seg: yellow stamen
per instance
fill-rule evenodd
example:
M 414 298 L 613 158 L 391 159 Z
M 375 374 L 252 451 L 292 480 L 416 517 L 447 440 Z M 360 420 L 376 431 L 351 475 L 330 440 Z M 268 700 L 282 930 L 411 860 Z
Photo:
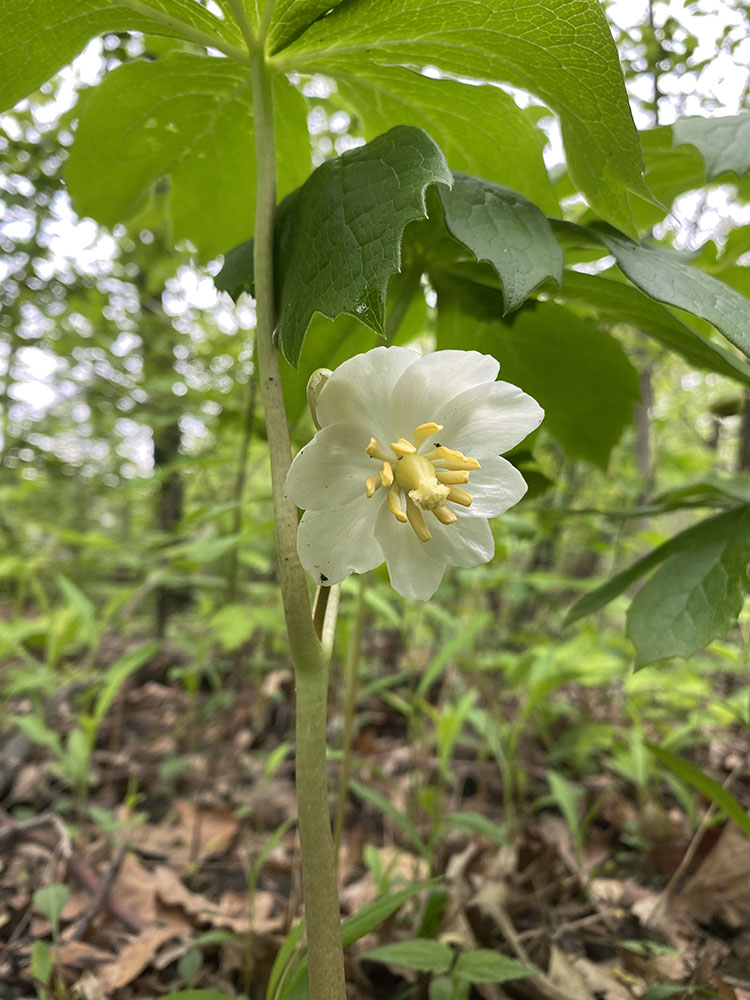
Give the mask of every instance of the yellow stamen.
M 457 515 L 446 506 L 444 505 L 441 507 L 434 508 L 432 512 L 440 522 L 446 525 L 454 523 L 457 519 Z
M 433 422 L 428 422 L 420 425 L 415 429 L 412 435 L 412 442 L 417 450 L 431 434 L 437 433 L 443 430 L 443 426 Z
M 481 467 L 476 459 L 464 455 L 459 451 L 448 448 L 444 446 L 440 446 L 424 457 L 429 459 L 436 468 L 441 468 L 451 470 L 475 470 Z
M 375 458 L 384 462 L 389 461 L 390 457 L 383 449 L 382 447 L 375 437 L 371 437 L 365 452 L 372 458 Z
M 415 454 L 417 450 L 415 446 L 405 438 L 399 438 L 397 442 L 391 444 L 390 446 L 393 452 L 402 456 Z
M 472 495 L 466 491 L 453 486 L 450 489 L 447 499 L 464 507 L 470 507 L 473 501 Z
M 406 510 L 408 521 L 420 540 L 423 542 L 429 541 L 432 536 L 426 524 L 421 509 L 409 498 L 407 498 L 406 506 Z
M 389 461 L 385 461 L 383 467 L 380 473 L 380 480 L 382 485 L 387 488 L 393 484 L 394 478 L 393 469 Z
M 395 484 L 389 491 L 387 501 L 389 509 L 398 520 L 403 523 L 407 523 L 407 516 L 402 509 L 400 488 Z
M 469 482 L 469 472 L 466 470 L 458 470 L 454 471 L 443 469 L 436 469 L 435 474 L 438 481 L 446 485 L 465 484 Z
M 366 495 L 370 499 L 381 485 L 382 472 L 380 477 L 376 476 L 366 477 L 365 483 L 367 492 Z

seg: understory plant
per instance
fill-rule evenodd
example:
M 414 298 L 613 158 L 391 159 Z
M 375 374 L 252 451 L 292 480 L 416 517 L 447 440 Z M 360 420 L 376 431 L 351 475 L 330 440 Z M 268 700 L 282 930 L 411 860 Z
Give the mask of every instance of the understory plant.
M 226 255 L 215 285 L 236 299 L 248 292 L 256 303 L 254 340 L 271 471 L 279 582 L 296 682 L 296 767 L 311 1000 L 344 1000 L 344 964 L 326 769 L 327 653 L 322 638 L 331 586 L 386 561 L 393 588 L 410 599 L 429 600 L 448 566 L 470 567 L 491 560 L 495 544 L 488 521 L 522 499 L 526 476 L 540 472 L 535 451 L 538 424 L 566 455 L 604 468 L 639 399 L 639 374 L 623 345 L 634 330 L 699 367 L 750 387 L 750 317 L 742 274 L 727 285 L 650 236 L 674 197 L 697 183 L 744 174 L 750 166 L 748 147 L 726 141 L 748 127 L 747 119 L 687 119 L 647 133 L 643 148 L 630 112 L 616 50 L 599 0 L 563 0 L 554 4 L 507 0 L 127 0 L 5 0 L 0 13 L 0 99 L 4 108 L 32 94 L 98 35 L 127 32 L 142 40 L 144 54 L 106 72 L 96 87 L 81 95 L 65 179 L 76 211 L 110 227 L 136 218 L 166 176 L 172 241 L 189 241 L 198 265 Z M 597 609 L 655 570 L 630 607 L 627 627 L 641 665 L 669 655 L 689 655 L 729 629 L 741 606 L 750 547 L 750 492 L 746 483 L 720 478 L 656 500 L 665 509 L 702 506 L 708 514 L 579 602 L 570 619 Z M 347 117 L 349 141 L 314 168 L 306 115 L 317 108 Z M 308 380 L 314 373 L 311 396 L 318 433 L 293 461 L 289 425 L 303 413 Z M 542 156 L 546 138 L 539 121 L 558 122 L 567 158 L 552 181 Z M 320 591 L 313 615 L 308 574 Z

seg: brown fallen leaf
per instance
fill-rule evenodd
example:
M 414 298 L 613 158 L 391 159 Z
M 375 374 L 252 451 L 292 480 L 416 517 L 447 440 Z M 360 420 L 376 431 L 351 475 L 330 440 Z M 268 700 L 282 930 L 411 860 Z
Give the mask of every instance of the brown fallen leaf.
M 152 872 L 141 864 L 133 854 L 127 854 L 124 859 L 119 872 L 112 886 L 111 894 L 117 901 L 136 913 L 147 924 L 155 923 L 157 917 L 156 884 Z
M 205 897 L 190 890 L 183 884 L 176 872 L 166 866 L 159 866 L 154 873 L 159 899 L 167 906 L 180 908 L 198 923 L 220 928 L 227 928 L 238 934 L 248 934 L 251 930 L 259 935 L 281 932 L 284 916 L 282 912 L 276 916 L 271 914 L 277 909 L 276 898 L 271 892 L 259 891 L 254 894 L 252 920 L 247 896 L 225 891 L 218 905 Z
M 223 854 L 229 849 L 237 834 L 240 824 L 230 808 L 197 808 L 188 800 L 178 800 L 173 804 L 181 824 L 181 835 L 185 843 L 191 846 L 196 852 L 195 856 L 199 860 Z
M 715 919 L 732 928 L 746 927 L 750 922 L 750 839 L 734 824 L 729 823 L 726 827 L 715 846 L 686 885 L 678 898 L 687 908 L 695 920 L 704 925 Z
M 119 989 L 130 983 L 148 967 L 162 945 L 180 932 L 178 927 L 172 924 L 150 927 L 139 934 L 121 949 L 116 958 L 99 968 L 100 983 L 105 992 Z

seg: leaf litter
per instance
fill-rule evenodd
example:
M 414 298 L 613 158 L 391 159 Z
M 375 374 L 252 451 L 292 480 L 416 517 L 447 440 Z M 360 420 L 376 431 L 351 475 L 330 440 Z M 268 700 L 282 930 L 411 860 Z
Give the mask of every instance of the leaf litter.
M 470 996 L 498 1000 L 629 1000 L 701 996 L 750 1000 L 750 841 L 735 825 L 709 813 L 709 803 L 693 795 L 697 818 L 709 814 L 690 864 L 679 870 L 695 837 L 696 818 L 665 793 L 659 802 L 645 800 L 613 772 L 579 778 L 581 816 L 594 812 L 582 835 L 545 797 L 545 749 L 531 736 L 519 746 L 528 782 L 514 825 L 505 822 L 501 776 L 468 745 L 458 745 L 448 775 L 428 742 L 411 732 L 390 691 L 389 698 L 368 697 L 356 746 L 355 775 L 372 797 L 349 797 L 340 870 L 342 913 L 357 913 L 383 894 L 438 875 L 442 900 L 430 924 L 425 891 L 349 949 L 349 995 L 356 1000 L 387 1000 L 409 985 L 416 1000 L 427 997 L 428 974 L 359 957 L 374 947 L 426 935 L 464 955 L 483 948 L 535 968 L 537 975 L 500 984 L 475 983 Z M 302 914 L 299 858 L 294 817 L 293 756 L 286 754 L 270 773 L 265 762 L 292 734 L 287 673 L 269 672 L 261 686 L 239 685 L 227 717 L 204 711 L 181 691 L 145 673 L 122 690 L 98 736 L 87 802 L 75 801 L 49 750 L 29 744 L 15 760 L 0 822 L 0 930 L 5 946 L 0 962 L 1 1000 L 34 996 L 29 960 L 35 940 L 47 942 L 68 998 L 133 1000 L 191 987 L 262 998 L 280 944 Z M 737 800 L 748 806 L 747 739 L 733 732 L 732 752 L 722 756 L 714 739 L 697 752 L 695 763 L 722 782 L 733 767 Z M 68 887 L 56 942 L 49 919 L 33 903 L 37 888 L 56 885 Z M 72 702 L 55 714 L 56 734 L 63 740 L 76 719 Z M 480 815 L 491 824 L 473 829 L 448 822 L 451 816 Z M 587 699 L 592 694 L 570 684 L 569 697 Z M 376 792 L 395 806 L 384 813 Z

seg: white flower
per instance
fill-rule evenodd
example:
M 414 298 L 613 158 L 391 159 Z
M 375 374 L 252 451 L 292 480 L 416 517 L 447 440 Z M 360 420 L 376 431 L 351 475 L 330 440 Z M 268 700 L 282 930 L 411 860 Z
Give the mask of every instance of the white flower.
M 299 525 L 298 549 L 302 565 L 318 583 L 334 585 L 353 572 L 363 573 L 386 561 L 392 585 L 402 596 L 425 600 L 435 593 L 447 564 L 468 567 L 491 560 L 495 545 L 487 520 L 502 513 L 519 501 L 528 488 L 521 474 L 498 454 L 515 446 L 542 422 L 543 411 L 532 398 L 513 385 L 495 381 L 500 366 L 494 358 L 471 351 L 442 351 L 423 356 L 401 347 L 380 347 L 346 361 L 330 375 L 317 400 L 317 419 L 321 429 L 293 460 L 286 483 L 286 495 L 306 512 Z

